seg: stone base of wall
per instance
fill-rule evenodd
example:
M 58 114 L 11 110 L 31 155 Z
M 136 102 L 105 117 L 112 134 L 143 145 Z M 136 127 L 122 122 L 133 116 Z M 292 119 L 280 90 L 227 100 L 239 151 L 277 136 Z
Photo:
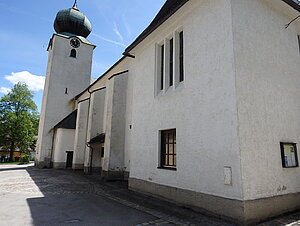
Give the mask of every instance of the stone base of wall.
M 115 171 L 106 171 L 102 170 L 101 173 L 101 177 L 102 179 L 107 181 L 112 180 L 124 180 L 125 178 L 125 172 Z
M 128 181 L 129 177 L 129 172 L 125 171 L 124 174 L 124 180 Z
M 53 162 L 52 164 L 53 168 L 60 169 L 65 169 L 66 167 L 66 162 Z
M 88 167 L 84 167 L 84 173 L 87 174 L 99 174 L 100 176 L 102 169 L 101 167 L 91 167 L 93 168 Z
M 129 178 L 129 184 L 128 182 L 129 189 L 155 196 L 165 198 L 178 204 L 188 207 L 197 211 L 231 220 L 241 225 L 249 225 L 254 224 L 278 215 L 300 209 L 300 193 L 291 194 L 249 201 L 244 201 L 225 198 L 201 193 L 177 188 L 153 183 L 146 181 L 133 178 Z
M 254 200 L 249 200 L 244 202 L 245 215 L 246 221 L 252 223 L 256 223 L 277 216 L 298 210 L 300 210 L 300 192 L 298 193 L 294 193 L 277 196 L 260 199 Z
M 73 170 L 76 171 L 80 171 L 84 170 L 84 164 L 73 164 L 72 167 Z
M 49 161 L 35 161 L 35 167 L 43 169 L 41 168 L 51 168 L 52 166 L 51 167 L 51 162 Z

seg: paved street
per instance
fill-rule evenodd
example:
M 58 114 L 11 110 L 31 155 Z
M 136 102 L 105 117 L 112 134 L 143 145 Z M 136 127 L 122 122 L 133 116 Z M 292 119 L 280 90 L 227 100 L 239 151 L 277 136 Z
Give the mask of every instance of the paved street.
M 100 181 L 96 175 L 90 176 L 86 176 L 81 173 L 71 171 L 47 169 L 37 169 L 30 165 L 25 166 L 9 165 L 0 165 L 0 226 L 22 226 L 33 225 L 37 226 L 70 225 L 88 226 L 97 225 L 118 225 L 123 226 L 140 225 L 205 225 L 228 226 L 234 224 L 221 220 L 203 215 L 167 202 L 143 195 L 128 191 L 124 182 L 106 182 Z M 297 220 L 300 214 L 295 214 L 263 224 L 265 225 L 288 225 L 285 223 L 290 223 L 290 225 L 298 225 Z

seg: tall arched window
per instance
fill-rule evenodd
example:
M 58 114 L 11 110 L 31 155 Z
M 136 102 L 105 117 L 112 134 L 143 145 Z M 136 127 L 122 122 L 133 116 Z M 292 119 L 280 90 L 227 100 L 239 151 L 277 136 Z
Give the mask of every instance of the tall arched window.
M 76 50 L 74 49 L 72 49 L 70 53 L 70 57 L 76 58 L 77 54 Z

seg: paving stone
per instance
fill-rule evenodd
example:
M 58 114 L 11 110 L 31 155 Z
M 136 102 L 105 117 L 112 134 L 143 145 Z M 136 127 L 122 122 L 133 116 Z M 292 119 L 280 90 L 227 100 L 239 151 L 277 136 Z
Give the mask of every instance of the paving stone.
M 105 198 L 131 208 L 153 216 L 152 220 L 139 223 L 138 226 L 157 225 L 173 225 L 188 226 L 193 225 L 206 226 L 234 226 L 235 224 L 211 217 L 206 216 L 177 206 L 168 202 L 127 190 L 125 182 L 104 182 L 100 180 L 100 176 L 95 175 L 87 176 L 80 172 L 67 171 L 61 170 L 47 169 L 43 170 L 30 167 L 26 169 L 30 176 L 23 174 L 18 175 L 16 170 L 13 172 L 17 175 L 11 178 L 6 178 L 0 181 L 0 198 L 5 197 L 9 194 L 29 194 L 35 196 L 43 195 L 49 197 L 53 197 L 61 195 L 75 195 L 79 196 L 88 195 L 94 195 Z M 277 226 L 290 225 L 288 226 L 300 225 L 300 212 L 291 214 L 259 225 L 261 226 Z M 78 222 L 71 223 L 71 220 L 64 224 L 82 225 Z M 3 169 L 0 165 L 0 170 Z M 22 171 L 20 167 L 20 172 Z

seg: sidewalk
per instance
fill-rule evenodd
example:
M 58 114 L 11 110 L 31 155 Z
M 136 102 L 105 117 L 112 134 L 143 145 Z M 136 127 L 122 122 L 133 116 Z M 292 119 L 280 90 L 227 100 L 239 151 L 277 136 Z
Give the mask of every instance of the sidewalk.
M 99 195 L 101 195 L 103 191 L 111 198 L 121 203 L 143 211 L 162 219 L 173 223 L 177 225 L 184 225 L 188 224 L 195 225 L 222 225 L 226 226 L 232 225 L 236 225 L 235 223 L 231 222 L 211 216 L 208 216 L 194 211 L 190 209 L 185 208 L 161 199 L 156 198 L 139 193 L 131 191 L 127 189 L 127 183 L 118 181 L 116 182 L 104 182 L 99 179 L 96 175 L 89 175 L 88 178 L 94 181 L 97 181 L 99 188 Z M 271 220 L 258 224 L 257 226 L 300 226 L 300 211 L 280 216 Z
M 210 216 L 205 215 L 167 201 L 136 192 L 128 190 L 127 187 L 127 182 L 122 181 L 106 182 L 102 181 L 97 175 L 88 175 L 87 178 L 92 181 L 96 183 L 96 194 L 103 196 L 135 209 L 139 210 L 154 216 L 166 222 L 169 222 L 175 225 L 186 225 L 221 226 L 234 226 L 237 224 L 216 217 Z M 154 223 L 150 223 L 147 225 L 154 225 Z M 77 172 L 75 173 L 82 174 Z

